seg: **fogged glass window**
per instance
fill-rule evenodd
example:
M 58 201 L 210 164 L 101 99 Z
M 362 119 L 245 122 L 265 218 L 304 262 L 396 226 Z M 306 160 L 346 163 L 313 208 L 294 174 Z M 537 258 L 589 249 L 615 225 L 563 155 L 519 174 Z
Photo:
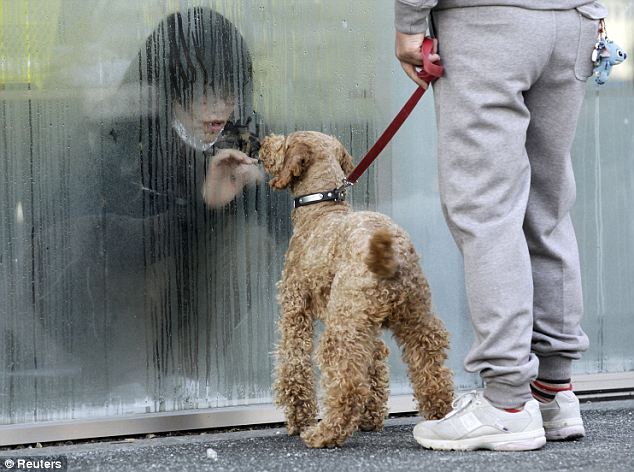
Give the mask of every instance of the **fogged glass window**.
M 336 44 L 348 39 L 352 47 L 375 48 L 369 40 L 374 18 L 358 12 L 348 17 L 351 5 L 341 4 L 334 10 L 317 1 L 297 10 L 291 3 L 274 1 L 258 6 L 242 1 L 181 3 L 159 0 L 145 2 L 54 0 L 43 2 L 2 2 L 1 116 L 5 124 L 1 136 L 2 162 L 0 200 L 0 328 L 4 348 L 0 353 L 0 416 L 5 424 L 271 402 L 271 377 L 278 308 L 275 289 L 291 229 L 289 194 L 271 191 L 259 166 L 249 159 L 256 157 L 260 138 L 269 133 L 314 128 L 335 134 L 356 154 L 366 149 L 375 132 L 369 105 L 373 99 L 373 62 L 366 55 L 357 65 L 363 76 L 353 83 L 333 72 L 346 63 L 344 56 L 330 52 Z M 358 184 L 354 201 L 363 208 L 374 203 L 374 170 Z M 331 93 L 333 77 L 345 87 L 338 96 Z
M 55 74 L 53 63 L 40 70 L 41 87 L 7 67 L 2 108 L 5 126 L 3 144 L 2 236 L 7 245 L 2 252 L 2 322 L 5 335 L 3 369 L 8 402 L 3 409 L 3 422 L 23 422 L 38 419 L 87 415 L 109 413 L 157 411 L 264 401 L 270 398 L 270 350 L 274 340 L 275 288 L 289 231 L 289 201 L 285 195 L 272 195 L 255 160 L 263 124 L 253 108 L 253 70 L 251 50 L 235 25 L 217 11 L 197 6 L 164 16 L 138 45 L 137 52 L 113 62 L 98 59 L 92 66 L 109 71 L 117 79 L 96 81 L 92 70 L 58 71 L 75 82 L 72 88 L 46 86 L 46 80 Z M 32 12 L 16 9 L 2 13 L 13 19 L 24 40 L 50 49 L 64 42 L 57 37 L 33 38 L 26 26 Z M 78 19 L 75 15 L 89 15 L 88 2 L 56 2 L 60 35 Z M 116 36 L 98 44 L 75 44 L 73 48 L 107 49 L 116 45 Z

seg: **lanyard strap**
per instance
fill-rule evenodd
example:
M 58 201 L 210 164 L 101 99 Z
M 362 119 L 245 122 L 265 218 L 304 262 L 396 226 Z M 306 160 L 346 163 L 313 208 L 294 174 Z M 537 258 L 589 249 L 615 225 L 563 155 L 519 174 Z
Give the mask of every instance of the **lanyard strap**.
M 390 141 L 418 103 L 426 90 L 421 87 L 417 88 L 379 138 L 355 168 L 346 179 L 348 184 L 354 184 L 378 156 Z M 423 62 L 423 66 L 417 75 L 426 82 L 430 84 L 443 74 L 443 67 L 430 61 L 429 56 L 433 48 L 433 40 L 430 38 L 424 38 L 421 50 Z

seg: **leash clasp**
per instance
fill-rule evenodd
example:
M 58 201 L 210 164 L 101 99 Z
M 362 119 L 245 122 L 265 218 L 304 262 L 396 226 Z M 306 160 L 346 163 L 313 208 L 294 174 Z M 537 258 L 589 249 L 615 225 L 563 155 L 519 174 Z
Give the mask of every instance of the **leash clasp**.
M 355 183 L 349 181 L 348 179 L 344 177 L 340 186 L 335 189 L 336 197 L 336 201 L 345 201 L 347 194 L 347 189 L 353 186 L 354 184 Z
M 344 201 L 346 198 L 346 194 L 348 193 L 348 189 L 354 185 L 354 182 L 350 182 L 345 176 L 341 181 L 341 185 L 334 190 L 339 194 L 338 196 L 339 200 L 337 201 Z

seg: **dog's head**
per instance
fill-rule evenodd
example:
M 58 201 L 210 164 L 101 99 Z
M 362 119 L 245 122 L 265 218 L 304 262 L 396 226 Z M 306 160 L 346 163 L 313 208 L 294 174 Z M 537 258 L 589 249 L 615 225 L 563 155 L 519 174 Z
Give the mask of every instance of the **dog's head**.
M 318 132 L 306 131 L 299 131 L 286 136 L 272 135 L 263 140 L 259 154 L 266 170 L 272 177 L 269 183 L 274 189 L 283 189 L 290 186 L 293 193 L 308 193 L 336 187 L 354 168 L 351 156 L 344 147 L 336 138 Z

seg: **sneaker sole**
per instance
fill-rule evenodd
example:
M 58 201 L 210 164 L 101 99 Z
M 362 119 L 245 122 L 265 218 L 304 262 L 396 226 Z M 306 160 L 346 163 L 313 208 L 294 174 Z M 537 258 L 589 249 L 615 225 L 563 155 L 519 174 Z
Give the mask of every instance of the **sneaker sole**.
M 437 450 L 447 450 L 466 451 L 480 449 L 484 449 L 496 451 L 525 451 L 538 449 L 542 447 L 546 444 L 546 438 L 544 430 L 539 430 L 526 433 L 508 433 L 501 436 L 500 434 L 457 440 L 442 440 L 425 438 L 421 438 L 414 436 L 416 441 L 425 448 Z
M 550 441 L 561 441 L 577 439 L 581 438 L 585 436 L 585 430 L 583 425 L 574 425 L 555 429 L 547 429 L 545 433 L 546 439 Z

